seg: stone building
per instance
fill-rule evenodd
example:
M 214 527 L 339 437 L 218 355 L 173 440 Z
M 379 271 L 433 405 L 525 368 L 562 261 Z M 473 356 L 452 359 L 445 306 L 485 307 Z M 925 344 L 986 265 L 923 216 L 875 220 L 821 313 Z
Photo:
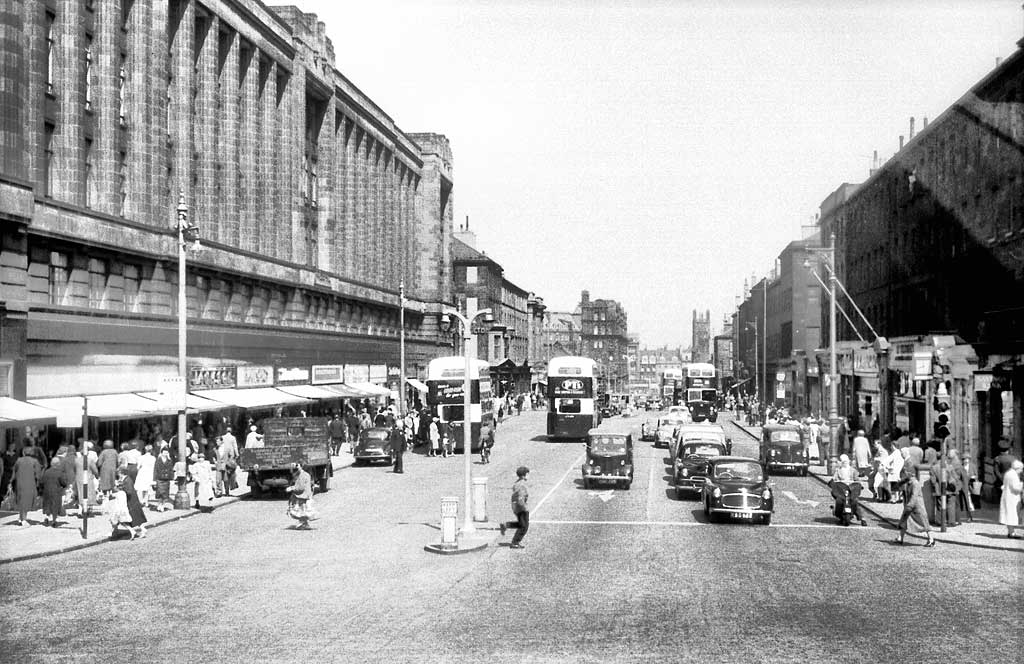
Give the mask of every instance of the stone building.
M 352 366 L 356 377 L 397 388 L 399 284 L 405 282 L 407 373 L 414 377 L 448 340 L 438 332 L 439 311 L 451 301 L 452 155 L 447 139 L 441 134 L 408 134 L 337 69 L 325 24 L 293 7 L 268 7 L 257 0 L 202 4 L 193 0 L 146 2 L 135 0 L 9 0 L 0 14 L 0 147 L 0 329 L 0 362 L 8 375 L 0 390 L 20 399 L 156 390 L 160 377 L 176 374 L 176 322 L 180 306 L 187 311 L 189 368 L 203 388 L 207 367 L 256 365 L 309 373 L 314 365 Z M 178 203 L 197 228 L 202 249 L 188 253 L 187 302 L 177 302 Z
M 693 309 L 692 326 L 692 333 L 691 354 L 693 362 L 706 363 L 711 361 L 711 323 L 709 310 L 702 314 Z
M 580 303 L 582 355 L 597 361 L 598 383 L 601 389 L 608 391 L 626 391 L 628 387 L 628 344 L 629 346 L 627 315 L 620 303 L 614 300 L 601 299 L 591 300 L 588 291 L 583 290 Z

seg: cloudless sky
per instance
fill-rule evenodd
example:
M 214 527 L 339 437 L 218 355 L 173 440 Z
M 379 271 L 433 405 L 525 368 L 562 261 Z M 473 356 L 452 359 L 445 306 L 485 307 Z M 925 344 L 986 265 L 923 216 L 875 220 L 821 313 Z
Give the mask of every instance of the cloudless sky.
M 456 229 L 468 215 L 480 248 L 502 265 L 508 280 L 542 297 L 551 309 L 572 310 L 584 288 L 595 298 L 619 299 L 629 314 L 629 329 L 646 345 L 690 345 L 692 310 L 711 311 L 713 333 L 719 332 L 747 278 L 767 275 L 780 251 L 810 224 L 822 200 L 842 183 L 864 181 L 875 149 L 883 161 L 892 156 L 912 117 L 934 119 L 1015 49 L 1024 32 L 1021 0 L 674 2 L 549 1 L 293 0 L 301 10 L 319 15 L 335 48 L 337 68 L 387 112 L 405 132 L 433 131 L 450 137 L 454 159 Z

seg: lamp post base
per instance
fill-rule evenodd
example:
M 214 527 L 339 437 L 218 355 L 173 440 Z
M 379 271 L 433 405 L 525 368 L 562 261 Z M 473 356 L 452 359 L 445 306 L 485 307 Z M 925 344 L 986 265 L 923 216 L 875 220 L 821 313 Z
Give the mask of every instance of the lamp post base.
M 187 491 L 185 482 L 180 482 L 178 488 L 178 490 L 174 497 L 174 509 L 179 510 L 189 510 L 192 506 L 192 502 Z

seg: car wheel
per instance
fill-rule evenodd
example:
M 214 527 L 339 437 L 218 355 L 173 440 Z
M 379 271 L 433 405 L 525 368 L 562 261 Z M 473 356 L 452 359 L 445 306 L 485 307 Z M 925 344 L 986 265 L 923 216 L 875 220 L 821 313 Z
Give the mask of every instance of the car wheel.
M 585 477 L 583 480 L 583 485 L 585 489 L 591 489 L 592 485 L 590 478 Z
M 627 491 L 629 491 L 631 487 L 631 480 L 626 480 L 623 484 L 623 489 Z
M 325 469 L 323 477 L 319 480 L 318 485 L 319 490 L 321 493 L 325 493 L 329 491 L 329 484 L 330 478 L 328 473 Z
M 683 493 L 680 488 L 676 487 L 675 490 L 675 498 L 678 502 L 683 500 Z
M 715 521 L 714 515 L 711 513 L 709 503 L 707 499 L 705 499 L 704 504 L 704 514 L 706 518 L 709 523 Z

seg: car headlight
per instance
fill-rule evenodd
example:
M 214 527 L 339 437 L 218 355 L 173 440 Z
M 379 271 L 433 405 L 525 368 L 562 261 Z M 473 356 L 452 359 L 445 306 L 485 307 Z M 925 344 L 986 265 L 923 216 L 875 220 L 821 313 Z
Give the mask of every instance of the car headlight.
M 684 467 L 682 470 L 682 476 L 684 477 L 688 477 L 689 473 L 688 469 Z
M 258 464 L 254 464 L 252 468 L 254 472 L 258 472 L 260 468 Z
M 767 488 L 766 487 L 762 493 L 762 499 L 767 501 L 771 499 L 771 493 L 770 489 Z
M 715 498 L 720 498 L 722 494 L 721 490 L 719 487 L 715 487 L 711 495 Z

